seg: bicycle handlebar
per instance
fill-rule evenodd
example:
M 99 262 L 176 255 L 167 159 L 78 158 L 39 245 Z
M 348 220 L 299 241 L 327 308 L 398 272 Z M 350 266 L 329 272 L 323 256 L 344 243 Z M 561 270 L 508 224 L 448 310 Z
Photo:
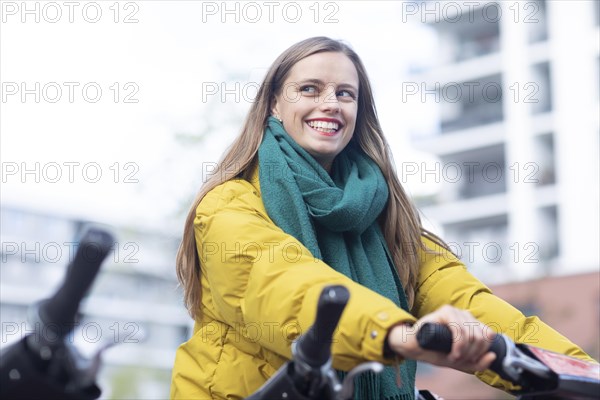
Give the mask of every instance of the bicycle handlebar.
M 503 334 L 496 334 L 491 342 L 489 350 L 496 354 L 496 358 L 489 368 L 504 379 L 519 385 L 523 389 L 513 392 L 523 400 L 528 399 L 532 400 L 545 399 L 586 399 L 597 398 L 600 388 L 600 381 L 597 377 L 600 370 L 597 365 L 539 348 L 522 344 L 517 344 Z M 453 340 L 451 331 L 447 326 L 438 324 L 425 323 L 417 333 L 417 340 L 422 348 L 446 353 L 450 352 Z
M 100 390 L 94 382 L 100 362 L 99 353 L 91 361 L 83 358 L 65 338 L 74 328 L 80 303 L 97 275 L 101 264 L 112 248 L 113 238 L 108 232 L 90 227 L 79 241 L 79 246 L 74 258 L 69 264 L 62 284 L 52 297 L 33 305 L 29 310 L 30 323 L 35 327 L 34 332 L 7 348 L 0 359 L 0 394 L 2 398 L 21 399 L 44 399 L 53 398 L 87 400 L 97 399 L 100 395 Z
M 292 360 L 287 363 L 256 392 L 245 400 L 257 400 L 283 398 L 290 400 L 321 399 L 336 399 L 341 388 L 332 382 L 337 382 L 331 366 L 331 345 L 333 334 L 349 299 L 349 292 L 346 287 L 338 285 L 324 287 L 318 301 L 317 312 L 314 323 L 305 334 L 300 337 L 292 346 Z
M 338 285 L 336 286 L 329 286 L 324 289 L 321 294 L 318 302 L 315 322 L 304 335 L 300 337 L 296 344 L 297 358 L 314 368 L 322 367 L 331 357 L 331 352 L 330 348 L 333 334 L 349 299 L 349 290 L 343 286 Z
M 331 365 L 331 354 L 330 345 L 333 333 L 350 295 L 344 286 L 328 286 L 322 292 L 318 304 L 317 314 L 314 325 L 292 345 L 292 359 L 283 366 L 256 392 L 245 400 L 279 399 L 298 400 L 324 399 L 329 400 L 348 400 L 353 398 L 353 380 L 355 376 L 368 370 L 378 373 L 384 368 L 380 363 L 374 362 L 363 363 L 349 372 L 343 383 L 339 382 Z M 556 400 L 594 398 L 600 387 L 600 380 L 579 372 L 572 375 L 552 369 L 552 363 L 538 356 L 539 352 L 551 353 L 547 351 L 522 344 L 516 344 L 505 335 L 495 334 L 489 349 L 496 354 L 496 358 L 489 368 L 505 379 L 520 386 L 524 389 L 513 392 L 519 399 L 538 400 L 542 398 Z M 439 324 L 425 323 L 418 331 L 416 337 L 421 348 L 447 353 L 451 351 L 453 340 L 452 332 L 448 326 Z M 583 364 L 587 363 L 553 352 L 551 357 L 561 357 L 568 362 Z M 587 366 L 589 371 L 599 370 L 591 364 Z M 428 391 L 420 391 L 420 396 Z
M 417 333 L 417 339 L 420 347 L 428 350 L 432 350 L 444 353 L 450 353 L 453 341 L 452 333 L 448 326 L 435 323 L 424 323 Z M 497 373 L 503 378 L 509 380 L 514 379 L 506 373 L 502 364 L 507 352 L 507 343 L 502 335 L 495 334 L 490 345 L 489 351 L 495 353 L 496 357 L 489 369 Z
M 114 239 L 108 232 L 98 229 L 90 228 L 81 239 L 76 253 L 73 260 L 68 264 L 66 275 L 62 284 L 55 294 L 50 298 L 38 303 L 38 317 L 43 326 L 55 331 L 58 341 L 67 335 L 74 326 L 76 317 L 81 301 L 91 286 L 98 272 L 103 261 L 110 251 Z

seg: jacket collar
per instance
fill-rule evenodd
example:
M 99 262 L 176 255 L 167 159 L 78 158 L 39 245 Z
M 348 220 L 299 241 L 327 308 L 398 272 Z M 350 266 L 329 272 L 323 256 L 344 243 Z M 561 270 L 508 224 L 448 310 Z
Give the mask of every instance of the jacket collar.
M 261 190 L 260 187 L 259 171 L 258 162 L 256 162 L 254 166 L 255 167 L 252 167 L 251 177 L 249 183 L 253 186 L 256 191 L 256 194 L 260 197 Z

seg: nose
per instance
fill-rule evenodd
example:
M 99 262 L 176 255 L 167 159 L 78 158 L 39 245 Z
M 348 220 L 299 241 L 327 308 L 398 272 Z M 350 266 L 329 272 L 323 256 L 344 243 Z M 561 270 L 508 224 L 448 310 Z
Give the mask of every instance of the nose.
M 336 90 L 334 85 L 328 85 L 322 96 L 320 108 L 323 112 L 336 113 L 340 111 L 340 104 L 336 94 Z

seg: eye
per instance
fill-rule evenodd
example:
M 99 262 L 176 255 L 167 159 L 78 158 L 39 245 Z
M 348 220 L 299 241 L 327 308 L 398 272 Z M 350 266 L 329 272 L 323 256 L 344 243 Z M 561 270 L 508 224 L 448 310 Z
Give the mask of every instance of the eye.
M 300 92 L 308 94 L 316 94 L 318 91 L 317 87 L 313 85 L 305 85 L 300 87 Z
M 343 97 L 349 99 L 356 99 L 356 96 L 352 91 L 348 90 L 341 90 L 336 93 L 336 95 L 339 97 Z

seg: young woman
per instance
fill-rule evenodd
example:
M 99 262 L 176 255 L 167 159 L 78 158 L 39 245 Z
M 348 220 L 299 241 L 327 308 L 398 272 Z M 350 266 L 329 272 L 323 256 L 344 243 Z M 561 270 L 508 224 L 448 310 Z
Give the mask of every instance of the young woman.
M 527 317 L 505 302 L 491 294 L 437 238 L 422 227 L 419 216 L 395 174 L 388 145 L 378 121 L 369 80 L 358 55 L 345 44 L 325 37 L 314 37 L 295 44 L 278 57 L 268 71 L 239 135 L 220 163 L 220 167 L 200 190 L 187 218 L 177 262 L 177 274 L 184 289 L 186 306 L 196 322 L 193 337 L 179 347 L 173 371 L 172 399 L 239 399 L 254 393 L 291 355 L 291 342 L 313 323 L 317 298 L 325 285 L 342 284 L 350 290 L 350 300 L 333 339 L 333 367 L 344 372 L 369 359 L 389 365 L 382 374 L 359 377 L 357 399 L 413 399 L 416 359 L 473 373 L 488 383 L 508 390 L 511 386 L 486 369 L 496 356 L 488 350 L 492 330 L 505 332 L 517 342 L 526 342 L 558 352 L 586 359 L 590 358 L 579 348 L 535 317 Z M 428 321 L 452 325 L 455 342 L 449 355 L 422 350 L 416 342 L 413 325 Z

